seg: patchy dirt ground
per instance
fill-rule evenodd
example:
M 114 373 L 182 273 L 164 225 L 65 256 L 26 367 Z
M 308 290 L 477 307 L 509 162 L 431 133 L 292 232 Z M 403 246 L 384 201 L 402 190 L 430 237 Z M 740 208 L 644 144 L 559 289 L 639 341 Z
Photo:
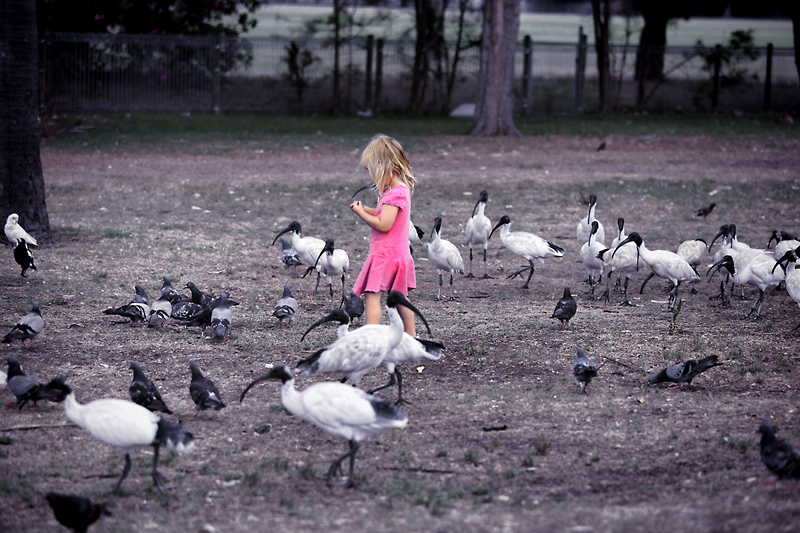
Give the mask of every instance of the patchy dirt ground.
M 442 137 L 404 140 L 419 180 L 412 219 L 426 230 L 442 215 L 444 237 L 462 245 L 463 228 L 481 188 L 489 189 L 488 217 L 510 215 L 513 230 L 531 231 L 566 247 L 565 257 L 537 266 L 529 291 L 504 276 L 523 263 L 493 238 L 489 250 L 491 280 L 456 279 L 457 302 L 435 302 L 437 277 L 422 249 L 414 250 L 419 287 L 411 296 L 432 325 L 433 337 L 447 344 L 446 357 L 435 363 L 404 369 L 410 426 L 364 442 L 356 462 L 359 489 L 327 488 L 324 477 L 330 462 L 347 444 L 284 412 L 277 383 L 267 382 L 238 404 L 242 389 L 269 364 L 294 363 L 308 351 L 333 341 L 333 327 L 298 342 L 303 330 L 327 311 L 328 289 L 309 297 L 310 280 L 286 273 L 270 243 L 277 230 L 296 218 L 309 236 L 331 237 L 351 255 L 351 284 L 368 254 L 368 230 L 347 210 L 351 193 L 368 179 L 356 160 L 367 139 L 358 139 L 348 151 L 317 137 L 278 152 L 269 142 L 220 142 L 181 151 L 148 147 L 90 154 L 42 153 L 55 243 L 35 250 L 39 270 L 22 280 L 9 250 L 0 255 L 0 322 L 7 329 L 39 299 L 47 326 L 30 349 L 3 345 L 2 355 L 19 357 L 24 371 L 42 380 L 65 373 L 81 403 L 105 397 L 127 398 L 133 359 L 156 381 L 174 416 L 198 437 L 194 454 L 161 458 L 168 496 L 157 495 L 149 474 L 152 450 L 135 450 L 133 469 L 120 495 L 107 495 L 122 467 L 123 455 L 68 423 L 60 405 L 4 406 L 0 430 L 0 510 L 5 531 L 54 531 L 59 528 L 42 495 L 49 491 L 76 493 L 107 502 L 115 515 L 99 522 L 92 531 L 649 531 L 666 527 L 686 531 L 793 531 L 800 518 L 800 496 L 784 483 L 775 488 L 761 485 L 773 478 L 760 462 L 756 429 L 765 419 L 779 427 L 778 436 L 800 444 L 797 335 L 800 310 L 784 291 L 769 290 L 760 321 L 742 319 L 758 293 L 749 289 L 727 309 L 711 298 L 719 287 L 703 278 L 694 294 L 683 288 L 684 305 L 671 335 L 663 283 L 652 282 L 638 295 L 643 273 L 631 280 L 637 308 L 620 308 L 621 293 L 613 293 L 611 304 L 589 300 L 574 230 L 585 209 L 581 197 L 598 194 L 597 214 L 611 241 L 617 217 L 625 217 L 627 231 L 639 231 L 649 248 L 675 249 L 683 239 L 702 237 L 709 241 L 722 223 L 736 222 L 742 242 L 764 248 L 773 229 L 800 230 L 800 148 L 797 141 L 766 139 L 729 140 L 675 136 L 607 139 L 607 150 L 596 152 L 600 139 L 568 137 L 493 139 Z M 136 282 L 155 295 L 165 274 L 179 287 L 190 281 L 216 293 L 227 289 L 238 302 L 231 336 L 221 344 L 200 336 L 197 328 L 138 329 L 120 325 L 100 311 L 129 301 Z M 646 376 L 671 362 L 717 353 L 725 364 L 699 377 L 688 391 L 645 387 Z M 190 360 L 218 384 L 228 408 L 196 416 L 188 393 Z M 603 365 L 587 396 L 581 394 L 568 369 L 578 346 Z M 301 306 L 293 328 L 283 329 L 270 315 L 284 283 L 290 283 Z M 571 287 L 580 307 L 567 331 L 549 317 L 565 285 Z M 693 218 L 693 211 L 714 201 L 718 206 L 706 220 Z M 383 370 L 366 375 L 366 387 L 384 380 Z M 395 389 L 379 394 L 394 399 Z

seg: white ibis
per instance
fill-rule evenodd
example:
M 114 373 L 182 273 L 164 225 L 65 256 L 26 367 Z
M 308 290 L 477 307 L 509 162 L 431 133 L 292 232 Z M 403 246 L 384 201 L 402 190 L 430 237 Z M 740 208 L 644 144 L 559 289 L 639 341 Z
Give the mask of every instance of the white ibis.
M 398 387 L 398 399 L 396 403 L 399 405 L 406 401 L 402 397 L 402 376 L 397 366 L 406 363 L 415 363 L 427 360 L 436 361 L 440 359 L 445 348 L 441 342 L 411 336 L 404 332 L 402 340 L 399 345 L 385 356 L 383 362 L 391 379 L 385 384 L 369 389 L 368 393 L 373 394 L 378 391 L 392 386 L 396 383 Z M 348 314 L 341 309 L 335 309 L 330 314 L 311 325 L 301 338 L 301 342 L 311 330 L 325 323 L 334 321 L 340 324 L 337 329 L 337 338 L 341 338 L 348 334 L 350 321 Z
M 595 211 L 597 199 L 595 194 L 591 194 L 589 200 L 588 216 L 580 221 L 577 226 L 576 231 L 577 240 L 580 245 L 588 241 L 591 233 L 592 222 L 596 220 L 595 215 Z M 598 220 L 599 227 L 597 233 L 597 241 L 603 243 L 605 238 L 604 228 Z
M 281 390 L 281 400 L 284 407 L 292 414 L 313 424 L 329 434 L 349 440 L 349 449 L 346 453 L 332 462 L 327 475 L 328 485 L 337 471 L 341 471 L 341 463 L 349 457 L 349 473 L 345 488 L 355 487 L 354 472 L 355 456 L 359 449 L 361 441 L 374 435 L 393 429 L 404 428 L 408 423 L 408 413 L 394 403 L 378 398 L 359 389 L 335 382 L 316 383 L 301 391 L 296 390 L 294 376 L 287 366 L 281 365 L 251 382 L 243 392 L 240 398 L 240 402 L 254 385 L 269 379 L 280 380 L 283 384 Z
M 310 356 L 298 362 L 296 366 L 301 371 L 298 377 L 306 377 L 316 373 L 335 373 L 350 378 L 352 385 L 357 386 L 361 377 L 381 364 L 386 356 L 403 341 L 404 325 L 396 306 L 401 305 L 407 307 L 421 318 L 430 334 L 430 329 L 426 320 L 416 307 L 412 305 L 400 291 L 392 290 L 388 296 L 386 302 L 390 325 L 367 324 L 342 336 L 329 346 L 319 350 Z
M 779 264 L 783 267 L 785 272 L 786 289 L 793 301 L 800 305 L 800 270 L 796 270 L 796 263 L 798 259 L 797 253 L 800 253 L 800 247 L 795 250 L 789 250 L 777 261 L 776 266 Z M 793 329 L 800 329 L 800 324 Z M 785 267 L 782 266 L 784 262 L 787 263 Z
M 547 257 L 563 257 L 564 249 L 560 246 L 531 233 L 523 232 L 510 232 L 511 221 L 507 215 L 503 215 L 490 234 L 490 238 L 496 230 L 500 228 L 500 239 L 504 246 L 517 255 L 529 261 L 529 266 L 520 269 L 505 278 L 512 279 L 526 271 L 530 271 L 526 282 L 521 288 L 528 289 L 530 280 L 534 272 L 534 259 L 543 263 Z
M 19 225 L 19 214 L 13 213 L 8 216 L 4 229 L 5 234 L 9 242 L 12 246 L 16 246 L 23 239 L 30 245 L 38 246 L 37 241 L 26 231 Z
M 578 348 L 576 359 L 573 361 L 571 366 L 573 375 L 580 386 L 581 390 L 581 393 L 588 394 L 586 388 L 597 374 L 597 367 L 596 363 L 586 356 L 586 354 L 583 348 Z
M 677 254 L 686 260 L 697 274 L 697 267 L 703 262 L 707 255 L 708 249 L 708 245 L 704 239 L 699 238 L 682 241 L 678 247 Z M 642 289 L 646 284 L 654 275 L 652 271 L 643 282 Z M 698 293 L 693 286 L 691 293 L 694 294 Z
M 123 471 L 112 492 L 117 492 L 131 469 L 130 451 L 135 447 L 153 446 L 154 454 L 151 474 L 159 493 L 164 494 L 163 477 L 157 470 L 160 447 L 165 445 L 169 450 L 181 453 L 190 453 L 194 448 L 193 435 L 178 424 L 163 418 L 143 407 L 130 401 L 117 399 L 98 399 L 84 405 L 77 402 L 74 392 L 67 383 L 67 395 L 64 401 L 65 413 L 72 422 L 86 430 L 94 437 L 104 443 L 121 449 L 125 452 L 125 465 Z
M 771 285 L 776 285 L 786 277 L 782 269 L 776 269 L 777 263 L 772 255 L 761 254 L 741 268 L 737 268 L 733 256 L 727 255 L 709 269 L 707 275 L 724 267 L 732 276 L 734 284 L 755 286 L 759 291 L 759 297 L 746 317 L 755 314 L 756 319 L 760 318 L 760 313 L 765 297 L 765 290 Z
M 327 239 L 322 250 L 316 259 L 314 266 L 320 270 L 326 277 L 329 285 L 331 301 L 331 309 L 335 308 L 333 297 L 332 276 L 341 276 L 342 286 L 342 295 L 340 304 L 346 301 L 346 293 L 345 289 L 346 275 L 349 268 L 349 258 L 347 254 L 344 250 L 335 248 L 334 239 Z
M 774 230 L 768 242 L 768 249 L 769 249 L 773 240 L 776 240 L 775 257 L 782 257 L 787 251 L 795 249 L 800 246 L 800 238 L 783 230 Z
M 606 291 L 599 299 L 605 298 L 609 303 L 610 295 L 610 281 L 613 272 L 618 272 L 619 277 L 618 280 L 624 277 L 623 293 L 624 295 L 623 300 L 619 305 L 636 306 L 628 300 L 628 288 L 629 280 L 632 274 L 638 271 L 640 267 L 646 266 L 645 262 L 639 256 L 635 243 L 631 242 L 619 247 L 616 253 L 609 249 L 605 249 L 598 253 L 598 258 L 603 260 L 605 267 L 609 269 L 607 276 L 607 284 Z
M 14 327 L 0 342 L 5 343 L 11 343 L 15 340 L 20 340 L 24 347 L 26 340 L 35 338 L 42 330 L 44 326 L 44 322 L 41 314 L 39 301 L 34 301 L 30 312 L 19 319 L 17 323 Z
M 492 228 L 491 221 L 484 213 L 489 194 L 486 190 L 482 190 L 473 210 L 473 214 L 467 222 L 465 228 L 465 232 L 470 252 L 470 267 L 469 274 L 465 277 L 473 278 L 472 268 L 473 256 L 473 246 L 483 245 L 484 275 L 479 279 L 491 279 L 487 272 L 487 255 L 488 243 Z
M 587 273 L 590 292 L 590 299 L 594 299 L 594 293 L 595 287 L 599 284 L 602 277 L 604 265 L 603 259 L 598 254 L 605 249 L 604 243 L 596 241 L 596 235 L 600 224 L 596 220 L 592 222 L 590 237 L 588 241 L 581 246 L 580 252 L 580 256 Z M 594 283 L 594 275 L 598 276 L 597 284 Z
M 428 259 L 437 270 L 439 277 L 439 288 L 437 300 L 441 300 L 441 294 L 443 282 L 442 272 L 450 272 L 450 301 L 454 300 L 453 276 L 455 272 L 464 273 L 464 262 L 457 247 L 449 241 L 441 238 L 440 234 L 442 221 L 441 217 L 436 217 L 434 226 L 432 230 L 431 240 L 428 244 Z
M 625 233 L 624 228 L 625 221 L 623 217 L 619 217 L 617 223 L 618 229 L 618 233 L 616 238 L 612 239 L 611 244 L 608 248 L 615 248 L 619 242 L 628 237 Z
M 18 243 L 14 248 L 13 253 L 15 261 L 21 268 L 21 277 L 27 277 L 25 273 L 28 270 L 37 270 L 32 253 L 28 247 L 26 242 L 24 239 L 20 239 Z
M 409 224 L 409 246 L 410 252 L 413 256 L 413 246 L 422 246 L 423 244 L 422 239 L 425 233 L 420 227 L 413 224 L 413 222 Z
M 306 265 L 314 265 L 317 259 L 325 246 L 325 241 L 314 237 L 303 237 L 301 234 L 302 229 L 300 223 L 296 221 L 292 221 L 289 225 L 278 233 L 272 243 L 274 245 L 278 238 L 283 235 L 289 233 L 292 237 L 292 245 L 300 258 Z M 321 273 L 318 271 L 317 279 L 314 294 L 315 294 L 318 286 Z M 306 275 L 311 272 L 315 267 L 309 266 L 306 271 Z
M 645 246 L 641 237 L 637 232 L 633 232 L 625 240 L 618 244 L 612 256 L 623 246 L 629 242 L 634 242 L 637 247 L 637 257 L 641 257 L 656 275 L 670 281 L 673 286 L 669 293 L 669 300 L 668 309 L 673 311 L 677 300 L 679 286 L 681 282 L 697 280 L 699 277 L 685 260 L 673 252 L 664 250 L 650 250 Z

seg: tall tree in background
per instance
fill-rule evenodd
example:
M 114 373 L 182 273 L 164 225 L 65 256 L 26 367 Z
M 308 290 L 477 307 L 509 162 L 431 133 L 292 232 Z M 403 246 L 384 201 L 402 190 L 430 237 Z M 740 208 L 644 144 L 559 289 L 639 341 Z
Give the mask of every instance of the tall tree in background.
M 688 19 L 692 13 L 692 7 L 697 5 L 703 1 L 675 0 L 668 2 L 654 2 L 650 0 L 633 0 L 634 8 L 641 13 L 644 23 L 640 36 L 636 62 L 636 72 L 635 76 L 637 80 L 659 80 L 663 77 L 664 59 L 664 52 L 667 42 L 667 28 L 669 21 L 678 18 Z
M 595 35 L 595 44 L 598 75 L 599 107 L 598 111 L 601 113 L 609 113 L 611 110 L 611 99 L 610 48 L 610 0 L 591 0 Z
M 0 216 L 4 224 L 8 215 L 14 212 L 20 215 L 20 224 L 40 242 L 50 242 L 52 238 L 45 199 L 45 189 L 39 147 L 38 110 L 38 75 L 36 14 L 34 1 L 0 0 L 0 104 Z
M 516 49 L 521 7 L 521 0 L 485 0 L 481 49 L 479 87 L 473 127 L 469 134 L 478 135 L 504 135 L 521 136 L 520 132 L 515 128 L 513 115 L 514 109 L 513 83 L 514 79 L 514 60 Z
M 800 80 L 800 1 L 796 0 L 788 0 L 790 14 L 793 24 L 793 37 L 795 60 L 796 69 L 798 73 L 798 77 Z

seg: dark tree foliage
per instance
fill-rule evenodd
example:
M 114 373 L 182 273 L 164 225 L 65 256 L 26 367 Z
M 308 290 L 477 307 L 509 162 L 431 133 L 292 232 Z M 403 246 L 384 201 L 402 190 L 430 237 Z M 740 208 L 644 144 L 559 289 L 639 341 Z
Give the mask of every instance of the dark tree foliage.
M 218 35 L 233 36 L 243 33 L 256 26 L 257 21 L 252 15 L 261 4 L 259 0 L 37 0 L 37 23 L 40 36 L 46 32 L 104 33 L 151 34 Z

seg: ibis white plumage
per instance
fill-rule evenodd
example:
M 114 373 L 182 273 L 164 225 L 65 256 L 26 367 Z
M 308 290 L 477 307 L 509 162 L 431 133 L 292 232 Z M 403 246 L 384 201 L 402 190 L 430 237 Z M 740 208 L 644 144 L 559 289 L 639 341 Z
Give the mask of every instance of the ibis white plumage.
M 177 423 L 164 419 L 142 406 L 126 400 L 116 399 L 98 399 L 84 405 L 78 403 L 71 387 L 67 384 L 68 389 L 64 404 L 65 412 L 68 418 L 100 441 L 123 450 L 125 454 L 125 467 L 112 492 L 117 492 L 131 469 L 130 451 L 135 447 L 153 446 L 154 454 L 151 474 L 158 491 L 163 494 L 163 477 L 157 470 L 160 447 L 165 446 L 170 450 L 180 453 L 190 453 L 194 448 L 194 436 Z
M 291 243 L 301 260 L 307 265 L 314 265 L 325 245 L 325 241 L 314 237 L 304 237 L 301 235 L 302 229 L 300 223 L 296 221 L 292 221 L 289 225 L 278 233 L 272 243 L 274 245 L 278 238 L 283 235 L 288 233 L 293 237 Z M 305 274 L 310 273 L 315 267 L 309 266 Z M 320 275 L 320 271 L 318 271 L 316 285 L 318 287 Z M 316 286 L 314 292 L 316 294 Z
M 457 247 L 449 241 L 441 238 L 440 234 L 441 230 L 442 221 L 441 217 L 436 217 L 434 226 L 432 230 L 431 240 L 428 244 L 428 259 L 437 270 L 439 277 L 439 288 L 437 300 L 441 300 L 441 294 L 443 282 L 442 272 L 450 272 L 450 301 L 454 300 L 453 276 L 455 272 L 464 273 L 464 262 Z
M 624 295 L 623 300 L 619 305 L 636 306 L 629 301 L 628 294 L 628 286 L 631 275 L 639 270 L 639 268 L 645 266 L 644 261 L 640 259 L 635 243 L 630 242 L 618 248 L 615 254 L 611 249 L 604 249 L 598 254 L 598 258 L 602 259 L 605 265 L 609 270 L 607 274 L 607 284 L 606 291 L 599 299 L 605 298 L 609 303 L 610 295 L 610 280 L 613 272 L 617 272 L 620 278 L 624 277 L 623 293 Z
M 588 280 L 590 291 L 590 299 L 594 299 L 594 290 L 599 283 L 603 273 L 604 265 L 603 259 L 599 255 L 601 251 L 605 249 L 604 243 L 597 241 L 596 236 L 599 227 L 599 223 L 596 220 L 592 222 L 590 237 L 588 241 L 581 246 L 580 255 L 588 276 Z M 596 274 L 598 278 L 596 285 L 593 281 Z
M 776 266 L 779 265 L 784 268 L 786 286 L 787 291 L 792 299 L 800 306 L 800 270 L 796 270 L 796 262 L 799 260 L 797 254 L 800 253 L 800 246 L 796 249 L 787 251 L 776 263 Z M 800 323 L 794 329 L 800 328 Z M 782 264 L 786 263 L 785 268 Z
M 335 248 L 334 239 L 327 239 L 322 250 L 316 259 L 314 264 L 316 268 L 326 276 L 329 285 L 331 301 L 331 309 L 335 308 L 333 297 L 332 276 L 341 276 L 342 286 L 342 295 L 340 304 L 346 302 L 346 292 L 345 287 L 346 279 L 346 275 L 349 268 L 349 258 L 347 254 L 344 250 Z
M 465 228 L 465 232 L 470 253 L 470 265 L 469 274 L 465 277 L 473 278 L 472 267 L 474 246 L 483 245 L 483 250 L 484 274 L 480 279 L 491 279 L 487 272 L 487 253 L 489 237 L 491 233 L 492 227 L 490 219 L 484 214 L 485 208 L 488 201 L 488 191 L 482 190 L 476 203 L 471 217 L 467 222 Z
M 517 255 L 529 261 L 529 266 L 518 270 L 505 278 L 511 280 L 526 270 L 530 271 L 526 282 L 521 288 L 528 289 L 530 280 L 534 272 L 534 259 L 543 263 L 547 257 L 563 257 L 564 249 L 560 246 L 531 233 L 523 232 L 510 232 L 511 221 L 507 215 L 503 215 L 490 234 L 490 238 L 499 227 L 500 229 L 500 239 L 504 246 Z
M 589 200 L 588 216 L 581 219 L 577 226 L 576 231 L 577 239 L 580 245 L 588 241 L 591 234 L 592 222 L 597 220 L 595 217 L 595 211 L 597 199 L 595 194 L 591 194 Z M 596 238 L 598 242 L 604 243 L 605 236 L 604 229 L 601 223 L 598 222 L 599 226 Z
M 287 366 L 281 365 L 251 382 L 240 396 L 240 403 L 253 386 L 265 380 L 272 379 L 282 381 L 281 400 L 284 407 L 292 414 L 311 423 L 329 434 L 349 440 L 348 452 L 333 461 L 328 471 L 327 478 L 328 485 L 337 471 L 341 471 L 341 463 L 349 457 L 349 473 L 345 488 L 351 488 L 356 486 L 354 478 L 354 460 L 360 446 L 360 442 L 372 436 L 389 430 L 406 427 L 408 423 L 408 413 L 393 403 L 376 397 L 359 389 L 335 382 L 316 383 L 301 391 L 296 390 L 294 376 Z
M 759 290 L 759 297 L 746 316 L 748 317 L 754 314 L 756 319 L 760 318 L 760 313 L 765 297 L 765 290 L 772 285 L 776 285 L 785 279 L 784 270 L 775 268 L 777 263 L 772 255 L 762 254 L 753 259 L 741 268 L 736 268 L 734 258 L 730 255 L 724 256 L 722 260 L 712 266 L 707 275 L 716 270 L 723 268 L 729 271 L 732 276 L 734 284 L 747 285 L 753 286 Z

